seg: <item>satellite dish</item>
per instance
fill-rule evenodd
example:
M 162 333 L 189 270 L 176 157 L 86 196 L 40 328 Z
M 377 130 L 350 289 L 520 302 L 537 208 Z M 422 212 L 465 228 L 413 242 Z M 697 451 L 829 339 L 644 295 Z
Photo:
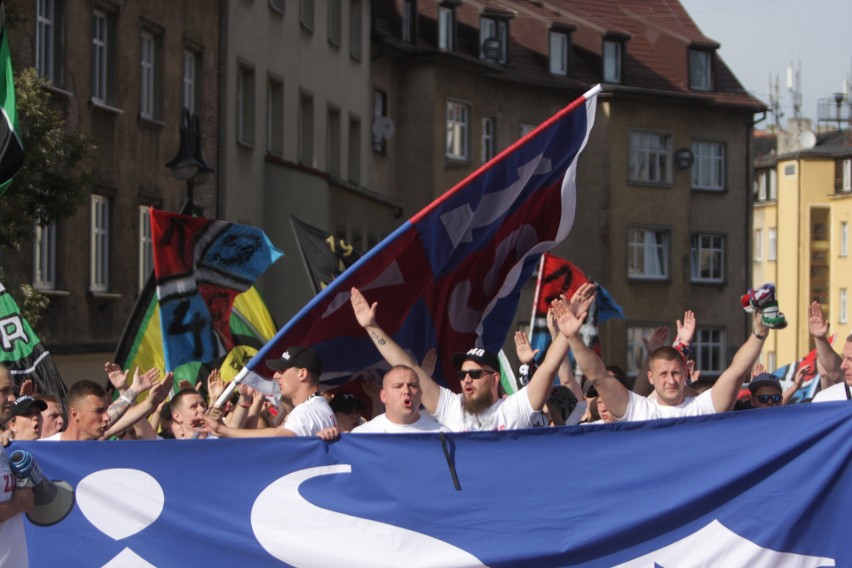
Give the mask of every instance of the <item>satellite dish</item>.
M 386 140 L 393 136 L 396 127 L 390 117 L 384 116 L 380 116 L 375 119 L 372 127 L 372 131 L 375 137 L 384 140 Z
M 799 144 L 802 149 L 809 149 L 813 148 L 816 144 L 817 140 L 816 135 L 811 131 L 805 131 L 800 134 L 799 139 Z

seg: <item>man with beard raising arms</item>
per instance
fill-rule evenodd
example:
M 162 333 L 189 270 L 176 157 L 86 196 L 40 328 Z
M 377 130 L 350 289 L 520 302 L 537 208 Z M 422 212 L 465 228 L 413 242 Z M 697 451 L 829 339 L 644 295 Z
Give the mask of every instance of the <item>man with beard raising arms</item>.
M 568 353 L 568 339 L 561 329 L 568 309 L 585 312 L 589 306 L 572 302 L 570 306 L 560 299 L 555 301 L 551 309 L 561 333 L 554 339 L 541 366 L 537 370 L 527 386 L 506 398 L 499 398 L 498 387 L 500 380 L 499 361 L 496 355 L 482 348 L 474 348 L 465 353 L 457 353 L 451 358 L 457 369 L 463 393 L 457 394 L 440 386 L 386 333 L 376 323 L 377 302 L 370 305 L 358 289 L 351 288 L 351 301 L 357 321 L 366 330 L 381 354 L 390 365 L 406 365 L 414 370 L 419 377 L 423 405 L 441 423 L 453 431 L 496 430 L 528 428 L 533 426 L 532 419 L 544 406 L 559 365 Z

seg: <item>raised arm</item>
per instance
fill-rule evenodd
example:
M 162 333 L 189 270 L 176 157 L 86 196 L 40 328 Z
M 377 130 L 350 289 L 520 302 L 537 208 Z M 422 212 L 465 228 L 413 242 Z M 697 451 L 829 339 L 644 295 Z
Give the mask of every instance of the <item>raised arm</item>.
M 133 379 L 130 387 L 123 391 L 120 397 L 109 406 L 107 410 L 111 425 L 116 423 L 135 402 L 137 397 L 144 392 L 151 388 L 160 373 L 159 369 L 153 368 L 140 375 L 137 367 L 134 373 Z M 112 377 L 109 378 L 115 384 Z M 126 372 L 124 381 L 126 381 Z
M 808 328 L 811 335 L 814 339 L 818 360 L 821 366 L 821 388 L 826 388 L 843 380 L 843 374 L 840 368 L 842 359 L 834 350 L 828 340 L 828 336 L 830 324 L 825 320 L 821 306 L 819 302 L 814 301 L 810 305 L 808 311 Z
M 714 407 L 717 412 L 724 412 L 732 409 L 744 377 L 750 372 L 758 358 L 765 342 L 769 330 L 763 323 L 761 314 L 757 313 L 755 317 L 753 332 L 736 353 L 731 364 L 719 377 L 711 389 L 711 395 Z
M 360 291 L 353 287 L 351 291 L 351 302 L 354 314 L 359 324 L 365 329 L 381 355 L 391 365 L 406 365 L 414 369 L 419 378 L 422 391 L 422 404 L 431 413 L 436 412 L 440 393 L 440 386 L 420 366 L 417 361 L 400 346 L 376 324 L 376 317 L 377 301 L 370 305 Z
M 584 394 L 582 388 L 573 371 L 567 354 L 559 366 L 557 373 L 559 379 L 560 385 L 567 387 L 574 395 L 578 401 L 584 401 Z M 547 326 L 551 336 L 551 340 L 554 340 L 560 333 L 559 329 L 554 318 L 552 310 L 548 310 L 546 317 Z M 593 296 L 592 301 L 595 301 Z

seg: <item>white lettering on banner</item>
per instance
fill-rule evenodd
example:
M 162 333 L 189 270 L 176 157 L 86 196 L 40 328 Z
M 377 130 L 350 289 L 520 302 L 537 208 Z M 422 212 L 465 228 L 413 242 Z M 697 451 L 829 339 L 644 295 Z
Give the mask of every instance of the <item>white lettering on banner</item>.
M 251 514 L 251 524 L 256 538 L 266 551 L 274 557 L 293 566 L 345 566 L 349 568 L 460 566 L 483 566 L 482 562 L 466 551 L 434 537 L 392 525 L 323 509 L 305 500 L 299 490 L 301 484 L 310 479 L 324 475 L 351 473 L 351 465 L 339 465 L 315 467 L 293 472 L 278 479 L 264 489 L 254 503 Z
M 533 175 L 546 174 L 553 170 L 550 159 L 540 154 L 518 169 L 519 178 L 505 189 L 484 194 L 475 211 L 466 203 L 441 215 L 441 219 L 454 248 L 462 242 L 468 243 L 473 241 L 472 234 L 474 229 L 489 226 L 505 214 L 518 197 Z
M 6 318 L 0 319 L 0 335 L 2 335 L 2 346 L 3 350 L 9 352 L 14 350 L 14 341 L 21 341 L 26 344 L 29 343 L 29 338 L 25 331 L 21 317 L 17 314 Z

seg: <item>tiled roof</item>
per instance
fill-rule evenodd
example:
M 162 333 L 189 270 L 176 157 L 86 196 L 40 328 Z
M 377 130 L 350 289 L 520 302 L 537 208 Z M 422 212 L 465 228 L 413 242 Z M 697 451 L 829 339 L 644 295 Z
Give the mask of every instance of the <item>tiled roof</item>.
M 602 81 L 602 43 L 605 35 L 624 41 L 625 49 L 623 80 L 620 85 L 605 85 L 607 90 L 641 89 L 679 96 L 693 96 L 711 104 L 738 107 L 757 112 L 765 109 L 765 105 L 746 91 L 716 52 L 714 58 L 713 77 L 714 89 L 708 92 L 694 91 L 688 86 L 688 48 L 693 47 L 714 51 L 720 45 L 704 34 L 677 0 L 463 0 L 456 9 L 459 41 L 454 54 L 493 67 L 494 76 L 509 80 L 573 89 L 583 89 Z M 505 66 L 479 61 L 479 17 L 488 14 L 509 18 L 510 39 L 509 60 Z M 548 70 L 548 32 L 552 27 L 571 30 L 572 51 L 569 56 L 569 77 L 552 76 Z M 419 0 L 420 20 L 417 42 L 408 49 L 421 52 L 436 52 L 438 0 Z M 388 28 L 399 30 L 401 19 L 392 2 L 379 2 L 376 15 L 386 20 Z M 399 38 L 397 33 L 390 33 L 390 43 Z

